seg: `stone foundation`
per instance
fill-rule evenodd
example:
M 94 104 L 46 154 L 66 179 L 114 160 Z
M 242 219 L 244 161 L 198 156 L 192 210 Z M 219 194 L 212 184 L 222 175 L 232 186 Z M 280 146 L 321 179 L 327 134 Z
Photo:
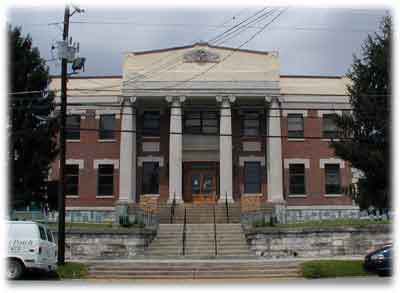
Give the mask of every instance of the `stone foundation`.
M 384 245 L 392 242 L 392 233 L 390 225 L 382 224 L 377 224 L 366 228 L 350 227 L 340 227 L 319 229 L 313 228 L 298 228 L 294 229 L 282 228 L 260 228 L 247 231 L 246 237 L 251 249 L 256 255 L 268 258 L 307 257 L 322 257 L 345 256 L 364 256 L 369 252 Z
M 124 259 L 143 254 L 144 250 L 155 236 L 155 231 L 131 228 L 129 232 L 123 231 L 82 231 L 67 232 L 66 237 L 66 249 L 65 254 L 66 258 L 71 260 L 78 259 L 96 259 L 117 258 Z M 56 231 L 53 231 L 54 236 L 57 237 Z
M 159 213 L 159 207 L 158 203 L 159 199 L 159 195 L 155 195 L 147 194 L 145 195 L 141 195 L 140 200 L 140 208 L 146 213 Z
M 241 211 L 243 213 L 256 212 L 260 210 L 261 206 L 262 199 L 262 195 L 256 194 L 243 194 L 240 199 Z

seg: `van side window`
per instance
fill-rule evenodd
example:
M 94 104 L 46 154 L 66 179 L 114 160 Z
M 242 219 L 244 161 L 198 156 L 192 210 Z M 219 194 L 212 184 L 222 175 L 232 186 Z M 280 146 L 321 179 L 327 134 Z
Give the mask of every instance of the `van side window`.
M 40 238 L 43 240 L 47 240 L 46 235 L 46 233 L 43 227 L 39 226 Z
M 54 239 L 53 239 L 51 231 L 48 229 L 46 229 L 48 241 L 53 242 L 54 242 Z

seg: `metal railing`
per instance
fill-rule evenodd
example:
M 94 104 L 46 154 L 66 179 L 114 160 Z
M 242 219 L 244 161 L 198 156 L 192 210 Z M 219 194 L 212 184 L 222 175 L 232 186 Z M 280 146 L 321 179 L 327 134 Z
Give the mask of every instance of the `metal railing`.
M 229 206 L 227 198 L 227 192 L 225 195 L 225 202 L 226 214 L 226 218 L 228 224 L 229 222 Z
M 213 214 L 214 230 L 214 242 L 215 256 L 217 256 L 217 238 L 216 223 L 215 204 L 213 207 Z
M 173 222 L 174 217 L 175 213 L 176 201 L 175 196 L 175 192 L 174 194 L 173 200 L 172 202 L 170 212 L 170 224 L 174 223 Z
M 185 256 L 186 250 L 185 252 L 186 240 L 186 207 L 184 210 L 184 219 L 182 235 L 182 255 Z

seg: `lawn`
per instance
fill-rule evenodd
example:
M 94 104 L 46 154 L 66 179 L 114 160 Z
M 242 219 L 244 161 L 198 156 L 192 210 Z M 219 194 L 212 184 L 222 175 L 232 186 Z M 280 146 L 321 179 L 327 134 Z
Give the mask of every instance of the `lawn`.
M 302 263 L 302 267 L 303 277 L 308 278 L 331 278 L 340 277 L 363 276 L 368 276 L 373 274 L 364 271 L 362 266 L 363 260 L 317 260 L 315 261 L 307 261 Z
M 86 265 L 82 264 L 83 263 L 71 262 L 66 262 L 63 266 L 58 266 L 57 271 L 57 273 L 60 279 L 78 279 L 85 278 L 88 272 Z

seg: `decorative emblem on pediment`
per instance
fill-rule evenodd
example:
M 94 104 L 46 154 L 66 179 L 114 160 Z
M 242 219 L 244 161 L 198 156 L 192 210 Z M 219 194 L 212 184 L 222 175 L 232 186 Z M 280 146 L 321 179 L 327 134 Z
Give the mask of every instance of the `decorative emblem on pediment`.
M 220 60 L 220 55 L 210 51 L 203 49 L 197 49 L 189 52 L 185 54 L 183 58 L 185 63 L 186 62 L 206 63 L 209 62 L 219 62 Z

